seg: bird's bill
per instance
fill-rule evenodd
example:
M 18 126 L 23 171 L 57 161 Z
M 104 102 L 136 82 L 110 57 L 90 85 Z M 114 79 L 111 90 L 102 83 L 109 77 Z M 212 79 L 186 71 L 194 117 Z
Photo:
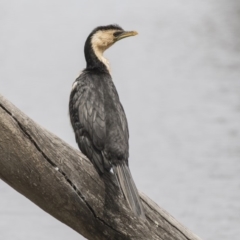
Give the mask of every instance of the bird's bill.
M 116 41 L 117 39 L 117 41 L 127 37 L 134 36 L 138 34 L 136 31 L 126 31 L 122 32 L 119 36 L 118 34 Z

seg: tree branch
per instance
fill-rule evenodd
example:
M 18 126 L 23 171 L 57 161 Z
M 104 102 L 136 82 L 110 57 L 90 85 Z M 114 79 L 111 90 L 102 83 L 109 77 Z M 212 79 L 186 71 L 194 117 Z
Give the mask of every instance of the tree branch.
M 106 239 L 123 240 L 153 240 L 157 239 L 172 240 L 200 240 L 197 236 L 193 234 L 157 205 L 145 195 L 141 194 L 143 204 L 146 214 L 146 221 L 137 218 L 129 209 L 119 191 L 114 176 L 110 173 L 103 177 L 99 176 L 90 162 L 85 156 L 42 127 L 38 125 L 0 95 L 0 178 L 20 193 L 29 199 L 44 210 L 88 239 L 101 240 Z

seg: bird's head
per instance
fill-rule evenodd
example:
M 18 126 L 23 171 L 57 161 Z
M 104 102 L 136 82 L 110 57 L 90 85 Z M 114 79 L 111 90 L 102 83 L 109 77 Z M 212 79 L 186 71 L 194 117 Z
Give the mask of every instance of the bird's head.
M 124 31 L 120 26 L 116 25 L 109 25 L 105 26 L 101 26 L 96 28 L 91 32 L 86 41 L 85 46 L 85 55 L 87 63 L 89 66 L 88 61 L 89 63 L 91 62 L 93 57 L 92 54 L 94 54 L 100 62 L 101 62 L 105 65 L 109 65 L 108 64 L 107 60 L 103 57 L 103 52 L 111 46 L 116 42 L 124 38 L 137 35 L 138 33 L 135 31 Z
M 108 48 L 114 44 L 116 42 L 124 38 L 137 35 L 137 32 L 135 31 L 124 31 L 120 26 L 116 25 L 110 25 L 106 26 L 101 26 L 94 29 L 90 35 L 91 40 L 92 48 L 100 50 L 103 52 Z

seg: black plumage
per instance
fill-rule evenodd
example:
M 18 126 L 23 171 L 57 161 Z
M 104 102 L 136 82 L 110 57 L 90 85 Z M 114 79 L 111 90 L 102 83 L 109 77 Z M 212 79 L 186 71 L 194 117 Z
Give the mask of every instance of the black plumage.
M 131 175 L 128 165 L 129 149 L 129 145 L 128 141 L 129 137 L 128 126 L 126 116 L 110 74 L 107 60 L 102 55 L 105 50 L 117 41 L 125 37 L 137 35 L 137 32 L 127 32 L 117 25 L 109 25 L 94 29 L 88 37 L 86 41 L 84 50 L 87 66 L 75 81 L 73 87 L 70 97 L 69 108 L 71 123 L 75 133 L 76 141 L 80 149 L 90 160 L 101 175 L 112 168 L 117 178 L 120 187 L 130 207 L 135 213 L 145 219 L 145 217 L 139 197 L 137 189 Z

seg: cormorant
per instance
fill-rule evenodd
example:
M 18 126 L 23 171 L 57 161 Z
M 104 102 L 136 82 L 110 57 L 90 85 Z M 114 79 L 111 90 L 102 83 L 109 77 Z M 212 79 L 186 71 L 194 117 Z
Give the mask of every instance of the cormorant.
M 100 175 L 110 171 L 112 169 L 117 178 L 118 183 L 123 194 L 133 212 L 144 219 L 145 216 L 136 186 L 131 175 L 128 164 L 129 150 L 129 137 L 128 126 L 126 116 L 110 74 L 109 63 L 102 53 L 116 42 L 124 38 L 137 35 L 136 31 L 124 31 L 119 25 L 108 25 L 95 28 L 90 34 L 86 40 L 84 50 L 86 62 L 86 67 L 73 84 L 70 96 L 69 109 L 71 122 L 75 135 L 76 141 L 81 151 L 88 157 L 95 167 Z

